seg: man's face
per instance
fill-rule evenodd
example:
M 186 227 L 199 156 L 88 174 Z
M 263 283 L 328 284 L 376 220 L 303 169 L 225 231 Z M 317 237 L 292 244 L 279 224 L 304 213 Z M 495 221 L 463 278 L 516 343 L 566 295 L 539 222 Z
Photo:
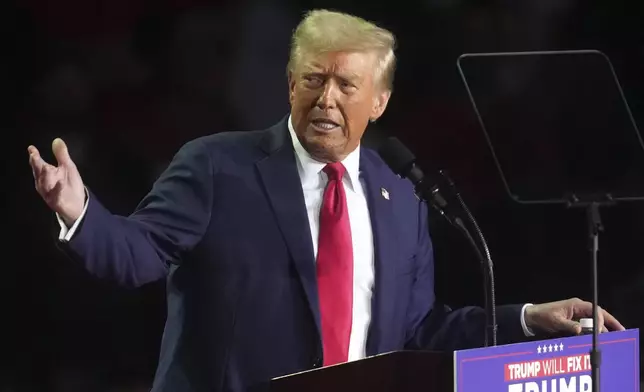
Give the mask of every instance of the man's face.
M 316 56 L 304 57 L 289 76 L 291 114 L 294 128 L 299 140 L 312 157 L 323 162 L 333 162 L 342 160 L 357 147 L 370 119 L 377 119 L 383 113 L 390 95 L 389 91 L 380 88 L 376 76 L 377 57 L 375 53 L 353 52 L 332 52 Z

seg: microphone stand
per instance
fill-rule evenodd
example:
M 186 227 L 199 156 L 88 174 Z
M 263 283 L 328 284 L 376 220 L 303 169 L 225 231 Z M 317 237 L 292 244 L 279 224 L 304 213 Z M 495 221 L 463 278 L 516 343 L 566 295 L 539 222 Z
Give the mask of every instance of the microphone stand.
M 424 181 L 420 181 L 415 187 L 416 195 L 429 204 L 453 226 L 463 233 L 472 246 L 480 262 L 483 270 L 484 282 L 484 306 L 486 315 L 485 340 L 485 347 L 497 345 L 497 333 L 498 327 L 496 317 L 495 288 L 494 270 L 491 256 L 488 245 L 478 224 L 460 195 L 451 179 L 446 172 L 441 170 L 439 172 L 449 185 L 450 192 L 457 200 L 459 205 L 467 218 L 474 228 L 483 249 L 482 253 L 477 242 L 460 217 L 452 211 L 448 211 L 448 205 L 446 200 L 442 197 L 438 186 L 427 187 Z
M 479 235 L 485 251 L 485 258 L 479 249 L 474 238 L 466 227 L 461 219 L 458 217 L 454 219 L 455 225 L 466 237 L 472 245 L 482 265 L 484 280 L 484 305 L 486 316 L 485 341 L 485 347 L 493 346 L 497 346 L 497 333 L 496 312 L 494 279 L 493 266 L 488 247 L 480 230 L 476 230 Z M 472 223 L 477 227 L 476 221 L 472 218 Z
M 485 347 L 497 345 L 497 333 L 498 327 L 496 317 L 496 309 L 495 288 L 494 267 L 487 242 L 476 220 L 465 203 L 452 180 L 446 172 L 442 170 L 439 172 L 447 181 L 452 192 L 455 196 L 479 238 L 484 254 L 481 253 L 474 239 L 466 228 L 460 218 L 456 218 L 456 222 L 470 241 L 478 256 L 483 270 L 484 282 L 484 291 L 486 318 L 486 324 Z

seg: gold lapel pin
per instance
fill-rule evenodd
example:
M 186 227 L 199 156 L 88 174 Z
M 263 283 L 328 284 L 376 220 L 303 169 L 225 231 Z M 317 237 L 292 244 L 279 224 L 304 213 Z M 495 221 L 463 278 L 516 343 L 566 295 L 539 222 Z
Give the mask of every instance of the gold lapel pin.
M 389 193 L 385 188 L 381 188 L 381 193 L 384 199 L 385 198 L 387 200 L 391 199 L 390 198 Z

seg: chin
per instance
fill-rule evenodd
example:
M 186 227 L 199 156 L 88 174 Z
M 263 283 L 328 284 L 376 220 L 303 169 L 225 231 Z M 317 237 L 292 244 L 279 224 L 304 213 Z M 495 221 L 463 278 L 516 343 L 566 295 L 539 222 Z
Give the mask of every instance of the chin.
M 323 141 L 316 137 L 314 140 L 310 140 L 305 147 L 305 148 L 314 159 L 323 162 L 333 162 L 340 161 L 345 158 L 347 154 L 345 153 L 346 147 L 346 143 L 332 143 L 328 141 Z

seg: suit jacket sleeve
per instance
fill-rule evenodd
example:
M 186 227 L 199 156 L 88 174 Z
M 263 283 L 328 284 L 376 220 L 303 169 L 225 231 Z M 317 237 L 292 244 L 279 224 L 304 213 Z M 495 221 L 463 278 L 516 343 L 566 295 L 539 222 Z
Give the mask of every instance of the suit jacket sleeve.
M 62 242 L 63 249 L 74 258 L 79 260 L 90 273 L 99 277 L 114 280 L 121 285 L 135 287 L 161 279 L 167 274 L 170 264 L 179 263 L 182 253 L 194 247 L 201 239 L 209 223 L 212 203 L 213 167 L 209 153 L 200 139 L 185 144 L 177 153 L 168 167 L 155 183 L 152 189 L 139 205 L 133 214 L 127 217 L 113 215 L 99 202 L 97 197 L 90 192 L 86 214 L 76 232 L 69 242 Z
M 412 291 L 412 301 L 407 314 L 408 324 L 406 349 L 421 349 L 447 351 L 484 346 L 485 340 L 485 312 L 483 308 L 477 307 L 470 307 L 454 310 L 436 300 L 434 289 L 434 267 L 433 252 L 429 232 L 427 218 L 427 209 L 422 202 L 419 211 L 419 226 L 418 251 L 416 255 L 416 277 Z M 521 305 L 497 306 L 497 344 L 504 344 L 517 342 L 525 338 L 520 319 Z

